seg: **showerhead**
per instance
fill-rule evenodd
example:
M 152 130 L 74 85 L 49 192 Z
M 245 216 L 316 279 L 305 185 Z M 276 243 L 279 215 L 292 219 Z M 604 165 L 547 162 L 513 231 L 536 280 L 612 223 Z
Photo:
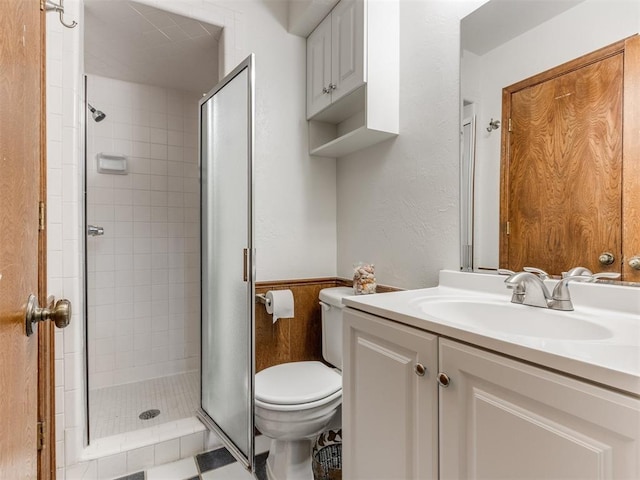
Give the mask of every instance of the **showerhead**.
M 106 115 L 105 113 L 99 110 L 97 110 L 92 106 L 89 103 L 88 106 L 89 109 L 92 113 L 92 117 L 94 121 L 99 122 L 105 119 Z

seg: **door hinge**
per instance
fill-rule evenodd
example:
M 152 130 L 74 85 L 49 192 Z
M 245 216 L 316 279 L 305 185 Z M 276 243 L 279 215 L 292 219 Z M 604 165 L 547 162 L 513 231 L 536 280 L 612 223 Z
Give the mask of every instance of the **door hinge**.
M 506 222 L 506 226 L 505 231 L 506 229 L 506 235 L 510 235 L 510 229 L 511 231 L 510 222 L 508 221 Z
M 41 451 L 44 447 L 45 443 L 46 427 L 46 423 L 43 421 L 39 421 L 37 424 L 37 449 Z
M 45 10 L 45 0 L 40 0 L 40 10 L 43 11 Z
M 513 131 L 512 124 L 512 120 L 510 117 L 508 120 L 508 132 L 512 132 Z
M 45 203 L 41 201 L 40 203 L 39 201 L 39 231 L 43 231 L 45 230 L 46 220 L 46 210 Z

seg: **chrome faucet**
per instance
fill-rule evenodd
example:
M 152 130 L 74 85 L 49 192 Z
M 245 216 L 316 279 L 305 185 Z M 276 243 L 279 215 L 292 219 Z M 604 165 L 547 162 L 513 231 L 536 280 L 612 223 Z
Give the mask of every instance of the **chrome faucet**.
M 526 305 L 545 308 L 549 308 L 549 303 L 552 297 L 540 277 L 531 272 L 524 271 L 512 274 L 504 281 L 508 288 L 513 289 L 513 293 L 511 302 Z
M 574 310 L 569 291 L 568 283 L 572 281 L 593 282 L 601 278 L 614 279 L 620 277 L 619 273 L 610 272 L 592 273 L 584 267 L 577 267 L 570 270 L 556 285 L 551 295 L 542 280 L 549 278 L 548 274 L 542 270 L 532 267 L 524 267 L 524 272 L 512 273 L 505 281 L 506 287 L 514 290 L 511 302 L 538 307 L 564 311 L 570 311 Z

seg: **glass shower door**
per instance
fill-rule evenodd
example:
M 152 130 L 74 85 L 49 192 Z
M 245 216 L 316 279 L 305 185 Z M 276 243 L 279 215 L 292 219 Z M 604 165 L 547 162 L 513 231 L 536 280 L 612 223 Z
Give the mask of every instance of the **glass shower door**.
M 201 156 L 202 260 L 202 357 L 201 369 L 202 382 L 200 418 L 212 430 L 218 434 L 229 451 L 249 469 L 253 471 L 254 443 L 254 303 L 253 232 L 252 160 L 253 146 L 253 56 L 249 56 L 200 101 Z

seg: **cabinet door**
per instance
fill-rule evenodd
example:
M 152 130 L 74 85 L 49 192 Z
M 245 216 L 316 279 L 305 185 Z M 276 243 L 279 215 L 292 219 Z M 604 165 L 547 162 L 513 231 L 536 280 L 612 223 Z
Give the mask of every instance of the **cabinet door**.
M 623 479 L 639 478 L 640 400 L 448 340 L 440 339 L 440 370 L 450 377 L 449 387 L 440 389 L 440 471 L 442 479 Z
M 437 479 L 437 385 L 435 381 L 437 354 L 437 337 L 421 331 L 351 309 L 344 309 L 343 411 L 343 478 L 353 480 Z M 427 371 L 421 377 L 415 371 L 417 363 L 425 366 Z
M 333 102 L 356 89 L 364 83 L 364 25 L 365 5 L 363 0 L 341 0 L 331 13 L 332 24 L 332 64 L 331 72 L 332 83 L 337 87 L 333 90 L 332 97 Z
M 321 23 L 311 34 L 307 39 L 307 118 L 312 117 L 316 113 L 328 106 L 331 102 L 331 94 L 322 90 L 328 88 L 331 82 L 331 15 L 328 15 Z

